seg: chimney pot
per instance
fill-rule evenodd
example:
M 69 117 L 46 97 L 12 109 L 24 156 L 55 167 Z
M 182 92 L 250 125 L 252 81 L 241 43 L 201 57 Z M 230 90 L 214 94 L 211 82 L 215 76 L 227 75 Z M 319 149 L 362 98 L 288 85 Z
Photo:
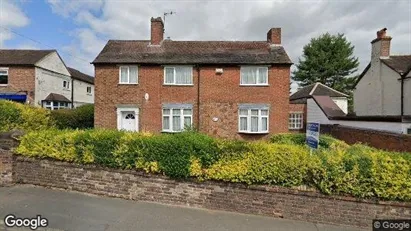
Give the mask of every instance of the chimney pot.
M 164 24 L 162 19 L 160 18 L 162 17 L 153 18 L 152 16 L 151 21 L 151 39 L 150 41 L 151 45 L 161 45 L 159 44 L 163 41 L 164 31 Z
M 272 44 L 281 45 L 281 28 L 271 28 L 267 33 L 267 42 Z

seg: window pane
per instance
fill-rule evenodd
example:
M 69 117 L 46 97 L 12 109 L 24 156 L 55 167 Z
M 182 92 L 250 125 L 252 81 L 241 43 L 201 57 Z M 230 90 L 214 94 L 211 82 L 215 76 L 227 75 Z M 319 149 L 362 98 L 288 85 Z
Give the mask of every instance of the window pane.
M 261 110 L 261 115 L 266 116 L 268 115 L 268 110 Z
M 191 117 L 184 117 L 184 127 L 191 127 L 192 123 L 191 122 Z
M 258 117 L 251 117 L 251 132 L 258 132 Z
M 246 131 L 247 129 L 247 118 L 245 117 L 240 117 L 240 131 Z
M 57 107 L 58 106 L 58 102 L 53 102 L 53 106 Z
M 170 115 L 170 109 L 163 109 L 163 115 Z
M 180 115 L 181 114 L 181 110 L 179 109 L 173 109 L 172 111 L 173 115 Z
M 163 130 L 169 130 L 170 128 L 170 120 L 169 116 L 164 116 L 163 119 Z
M 262 131 L 268 131 L 268 122 L 267 118 L 263 117 L 262 120 Z
M 121 81 L 119 82 L 124 83 L 128 83 L 128 68 L 126 67 L 121 67 Z
M 241 84 L 256 84 L 257 82 L 257 68 L 251 67 L 244 67 L 242 68 L 241 69 Z
M 134 67 L 130 67 L 129 72 L 130 70 L 129 76 L 130 74 L 129 79 L 129 83 L 137 83 L 138 77 L 137 67 L 133 66 Z
M 8 71 L 6 70 L 0 70 L 0 75 L 8 75 Z
M 240 115 L 244 115 L 247 116 L 248 114 L 248 110 L 244 109 L 240 109 L 240 113 L 239 111 Z
M 175 67 L 175 71 L 176 75 L 175 77 L 176 81 L 176 84 L 192 84 L 192 68 L 190 67 Z
M 165 70 L 165 83 L 173 83 L 174 81 L 174 68 L 166 67 Z
M 264 67 L 265 68 L 259 68 L 258 71 L 259 69 L 259 74 L 258 83 L 261 84 L 268 84 L 268 75 L 267 77 L 268 73 L 268 69 Z
M 251 115 L 253 115 L 257 116 L 258 114 L 258 110 L 251 110 Z
M 8 76 L 6 75 L 0 75 L 0 84 L 8 84 Z
M 184 115 L 192 115 L 192 110 L 190 109 L 184 109 L 183 112 Z
M 173 116 L 173 129 L 171 130 L 176 131 L 180 131 L 181 129 L 181 117 L 179 116 Z

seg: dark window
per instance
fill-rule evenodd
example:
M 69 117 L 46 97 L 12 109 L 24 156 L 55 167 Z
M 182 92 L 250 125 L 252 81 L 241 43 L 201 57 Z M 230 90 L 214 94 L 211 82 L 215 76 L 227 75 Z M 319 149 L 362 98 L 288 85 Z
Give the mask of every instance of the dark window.
M 87 93 L 91 94 L 91 87 L 87 87 Z
M 407 134 L 411 134 L 411 128 L 408 128 L 407 130 Z
M 0 69 L 0 84 L 7 85 L 8 83 L 8 70 L 6 69 Z

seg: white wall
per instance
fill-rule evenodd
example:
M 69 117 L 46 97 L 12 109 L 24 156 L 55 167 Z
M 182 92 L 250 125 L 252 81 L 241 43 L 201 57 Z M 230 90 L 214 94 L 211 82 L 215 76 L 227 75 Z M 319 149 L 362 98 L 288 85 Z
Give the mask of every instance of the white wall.
M 400 76 L 399 74 L 384 64 L 381 64 L 381 71 L 382 93 L 382 115 L 401 115 L 401 81 L 399 80 Z
M 404 115 L 411 115 L 411 72 L 406 76 L 410 78 L 404 80 Z
M 357 85 L 353 92 L 354 104 L 354 111 L 358 116 L 369 115 L 382 115 L 382 83 L 380 80 L 380 60 L 374 62 L 365 74 Z
M 318 105 L 317 105 L 313 99 L 307 99 L 307 122 L 317 122 L 321 124 L 336 124 L 353 127 L 362 128 L 373 130 L 385 131 L 397 133 L 405 133 L 407 128 L 411 128 L 411 123 L 391 122 L 385 122 L 363 121 L 359 121 L 337 120 L 329 120 Z
M 94 102 L 94 85 L 74 79 L 73 82 L 73 87 L 74 91 L 73 100 L 74 107 L 77 107 L 86 104 L 93 104 Z M 91 94 L 87 93 L 87 87 L 91 87 Z
M 45 99 L 50 93 L 55 93 L 63 95 L 68 99 L 71 100 L 71 93 L 72 85 L 69 90 L 63 88 L 63 81 L 65 80 L 71 82 L 71 76 L 56 73 L 36 67 L 35 69 L 36 77 L 35 88 L 36 86 L 35 93 L 35 104 L 41 107 L 41 101 Z
M 67 69 L 63 61 L 62 61 L 57 53 L 58 52 L 53 52 L 42 59 L 37 63 L 36 64 L 37 67 L 40 67 L 44 69 L 49 70 L 53 72 L 60 73 L 67 76 L 70 76 L 70 74 Z
M 331 98 L 338 107 L 346 114 L 348 113 L 348 101 L 346 97 L 331 97 Z

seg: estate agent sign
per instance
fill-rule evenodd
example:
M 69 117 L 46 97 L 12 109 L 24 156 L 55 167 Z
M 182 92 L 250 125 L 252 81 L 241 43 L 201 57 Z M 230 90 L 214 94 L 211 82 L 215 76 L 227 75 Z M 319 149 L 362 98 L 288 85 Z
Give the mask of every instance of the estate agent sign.
M 319 144 L 320 125 L 319 123 L 307 123 L 306 138 L 306 142 L 308 145 L 309 146 L 314 149 L 317 149 Z

